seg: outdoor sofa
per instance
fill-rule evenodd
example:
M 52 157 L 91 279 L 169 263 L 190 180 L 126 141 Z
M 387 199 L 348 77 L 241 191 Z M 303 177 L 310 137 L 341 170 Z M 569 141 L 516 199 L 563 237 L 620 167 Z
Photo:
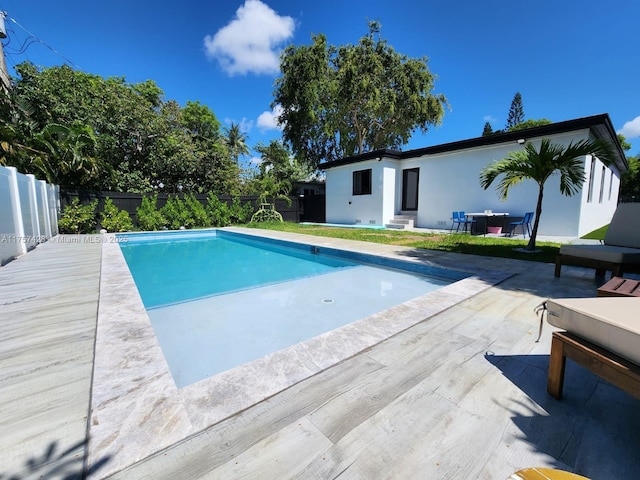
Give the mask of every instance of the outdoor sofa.
M 558 400 L 562 398 L 566 358 L 569 358 L 640 400 L 640 323 L 638 313 L 640 309 L 640 297 L 598 297 L 587 298 L 550 299 L 546 301 L 547 320 L 549 324 L 564 330 L 553 332 L 548 375 L 547 391 Z
M 562 245 L 556 259 L 555 270 L 555 276 L 559 278 L 561 271 L 561 266 L 565 264 L 591 267 L 596 268 L 596 276 L 603 276 L 608 269 L 612 272 L 612 276 L 622 276 L 625 271 L 640 271 L 640 203 L 624 203 L 618 205 L 605 236 L 603 245 Z

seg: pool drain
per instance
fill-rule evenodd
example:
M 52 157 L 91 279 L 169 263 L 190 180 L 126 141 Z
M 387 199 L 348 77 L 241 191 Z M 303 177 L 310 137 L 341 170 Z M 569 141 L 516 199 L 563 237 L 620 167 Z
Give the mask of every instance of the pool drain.
M 329 304 L 335 303 L 333 299 L 324 299 L 323 298 L 322 303 Z

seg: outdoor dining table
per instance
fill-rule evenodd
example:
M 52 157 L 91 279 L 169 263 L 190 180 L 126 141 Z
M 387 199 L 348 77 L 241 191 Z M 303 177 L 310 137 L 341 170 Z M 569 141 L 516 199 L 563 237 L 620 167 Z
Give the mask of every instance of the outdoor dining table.
M 509 213 L 503 212 L 494 212 L 490 210 L 486 210 L 483 212 L 473 212 L 465 213 L 465 218 L 475 218 L 476 220 L 479 218 L 485 218 L 484 227 L 484 231 L 483 235 L 487 236 L 486 235 L 488 231 L 488 222 L 489 218 L 496 217 L 503 217 L 502 228 L 503 230 L 506 226 L 505 224 L 505 220 L 509 215 Z

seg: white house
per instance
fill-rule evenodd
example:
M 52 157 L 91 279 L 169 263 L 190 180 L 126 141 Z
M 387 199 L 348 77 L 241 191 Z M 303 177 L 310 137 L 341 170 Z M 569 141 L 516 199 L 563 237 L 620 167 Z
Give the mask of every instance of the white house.
M 411 215 L 416 227 L 445 229 L 451 226 L 452 211 L 479 212 L 489 210 L 508 213 L 510 218 L 522 217 L 524 213 L 535 210 L 539 187 L 535 182 L 528 180 L 511 188 L 507 201 L 501 201 L 495 188 L 500 178 L 486 191 L 480 187 L 480 172 L 486 165 L 503 158 L 510 152 L 524 148 L 525 142 L 532 142 L 537 148 L 544 137 L 553 143 L 564 145 L 586 139 L 595 138 L 606 140 L 613 145 L 615 161 L 608 167 L 595 157 L 588 155 L 584 158 L 586 180 L 581 192 L 571 197 L 561 196 L 558 176 L 550 178 L 545 185 L 539 234 L 578 237 L 609 223 L 617 204 L 621 173 L 628 171 L 628 164 L 608 114 L 603 114 L 510 132 L 501 133 L 408 151 L 380 150 L 321 164 L 326 173 L 326 223 L 383 225 L 393 223 L 394 217 L 401 215 Z

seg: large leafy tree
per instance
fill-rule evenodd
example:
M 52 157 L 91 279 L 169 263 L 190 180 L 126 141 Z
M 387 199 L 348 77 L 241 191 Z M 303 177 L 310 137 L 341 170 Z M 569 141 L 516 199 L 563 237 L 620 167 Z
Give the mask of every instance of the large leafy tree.
M 535 127 L 547 125 L 553 123 L 552 121 L 545 118 L 541 119 L 531 119 L 525 120 L 509 128 L 508 127 L 508 131 L 517 131 Z
M 538 195 L 532 232 L 526 249 L 534 252 L 536 239 L 542 208 L 544 185 L 549 178 L 557 173 L 560 177 L 560 193 L 566 196 L 571 196 L 579 192 L 585 180 L 585 156 L 590 154 L 595 156 L 606 164 L 610 164 L 613 159 L 612 149 L 609 143 L 599 140 L 583 140 L 575 143 L 571 142 L 568 146 L 551 143 L 549 139 L 543 139 L 538 149 L 530 142 L 526 143 L 523 150 L 514 151 L 510 153 L 503 159 L 486 166 L 480 173 L 480 183 L 483 189 L 487 189 L 498 177 L 502 177 L 497 186 L 497 190 L 502 200 L 507 199 L 510 188 L 521 183 L 527 179 L 532 180 L 538 184 Z
M 289 46 L 281 55 L 281 75 L 276 81 L 272 106 L 280 105 L 283 109 L 278 121 L 283 127 L 283 136 L 297 157 L 314 168 L 320 163 L 380 148 L 399 148 L 407 143 L 412 133 L 418 129 L 425 133 L 430 126 L 440 124 L 447 101 L 443 94 L 432 94 L 435 78 L 427 66 L 427 58 L 410 58 L 395 51 L 380 35 L 380 24 L 370 21 L 368 34 L 361 38 L 357 45 L 329 46 L 323 34 L 312 36 L 313 43 L 308 46 Z
M 180 121 L 181 123 L 195 139 L 207 142 L 217 142 L 221 140 L 220 123 L 212 110 L 208 106 L 200 104 L 200 102 L 187 101 L 186 106 L 182 109 Z
M 196 102 L 188 102 L 183 109 L 174 100 L 165 101 L 163 91 L 151 80 L 131 85 L 119 77 L 106 78 L 76 71 L 66 66 L 40 69 L 27 62 L 15 67 L 18 74 L 10 100 L 0 102 L 0 126 L 4 157 L 12 157 L 10 161 L 31 168 L 37 165 L 53 165 L 52 160 L 69 149 L 60 138 L 48 137 L 44 143 L 41 133 L 50 125 L 89 129 L 95 134 L 95 149 L 91 156 L 96 160 L 99 170 L 98 175 L 84 176 L 81 187 L 86 189 L 128 191 L 142 193 L 154 190 L 179 191 L 203 191 L 215 186 L 216 192 L 227 193 L 238 188 L 237 168 L 232 164 L 218 120 L 209 108 Z M 77 184 L 76 179 L 60 180 L 63 185 Z M 21 104 L 28 105 L 29 109 L 17 107 Z M 51 158 L 40 156 L 43 151 Z
M 141 176 L 136 174 L 146 162 L 149 150 L 158 137 L 157 126 L 158 111 L 162 101 L 162 91 L 150 80 L 139 84 L 129 85 L 123 78 L 115 77 L 105 79 L 99 76 L 76 71 L 67 66 L 40 69 L 27 62 L 15 67 L 19 77 L 15 83 L 15 94 L 33 106 L 31 118 L 40 130 L 51 124 L 65 125 L 82 124 L 91 128 L 96 134 L 96 157 L 101 160 L 104 169 L 95 182 L 84 184 L 85 188 L 133 190 L 140 188 Z
M 634 157 L 626 157 L 629 165 L 629 170 L 621 176 L 620 194 L 627 196 L 631 195 L 636 196 L 640 196 L 640 154 L 638 154 Z
M 276 183 L 281 185 L 282 187 L 278 193 L 288 194 L 295 182 L 301 181 L 310 176 L 311 172 L 309 168 L 299 163 L 281 140 L 273 140 L 267 145 L 260 143 L 254 148 L 260 153 L 261 161 L 257 178 L 260 180 L 268 176 L 273 178 Z
M 630 169 L 621 176 L 620 191 L 620 195 L 625 196 L 640 196 L 640 152 L 634 156 L 627 156 L 628 165 Z M 618 134 L 617 137 L 625 153 L 631 149 L 631 145 L 622 134 Z

